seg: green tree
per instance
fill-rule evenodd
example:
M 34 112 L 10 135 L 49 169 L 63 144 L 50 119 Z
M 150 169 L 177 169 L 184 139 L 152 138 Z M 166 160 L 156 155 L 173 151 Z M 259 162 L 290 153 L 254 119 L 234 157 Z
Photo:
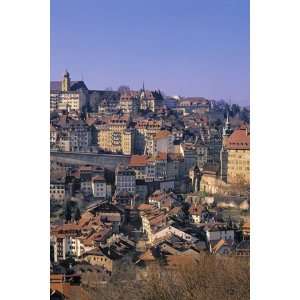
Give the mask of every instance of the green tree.
M 240 109 L 239 105 L 235 104 L 234 103 L 231 107 L 232 116 L 234 117 L 236 114 L 240 112 Z
M 70 222 L 72 218 L 72 211 L 70 202 L 68 201 L 66 204 L 64 212 L 65 220 L 68 224 L 69 220 Z
M 74 214 L 74 219 L 77 223 L 79 221 L 81 217 L 81 213 L 79 207 L 77 207 Z

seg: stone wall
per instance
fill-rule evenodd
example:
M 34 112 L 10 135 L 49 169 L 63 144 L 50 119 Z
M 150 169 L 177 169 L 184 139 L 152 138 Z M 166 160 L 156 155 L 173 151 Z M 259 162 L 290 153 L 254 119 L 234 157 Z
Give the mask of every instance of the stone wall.
M 50 156 L 51 161 L 59 162 L 66 164 L 83 165 L 87 164 L 100 166 L 110 170 L 114 171 L 118 164 L 122 163 L 123 165 L 127 166 L 131 157 L 128 155 L 106 154 L 84 153 L 67 152 L 63 152 L 51 151 Z

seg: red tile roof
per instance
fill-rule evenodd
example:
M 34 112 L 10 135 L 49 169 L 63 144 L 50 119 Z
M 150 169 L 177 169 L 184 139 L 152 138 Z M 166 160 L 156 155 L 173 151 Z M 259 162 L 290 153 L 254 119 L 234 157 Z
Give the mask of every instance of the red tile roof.
M 146 166 L 148 161 L 148 159 L 147 155 L 132 155 L 130 160 L 129 165 L 130 166 L 134 167 L 135 166 Z
M 245 127 L 243 126 L 233 132 L 229 137 L 226 144 L 227 149 L 232 150 L 250 150 L 250 134 L 249 130 Z
M 136 208 L 141 211 L 147 210 L 151 210 L 153 207 L 153 205 L 145 204 L 141 204 Z
M 169 131 L 165 130 L 161 130 L 157 132 L 154 136 L 154 138 L 155 140 L 165 138 L 171 136 L 171 133 Z

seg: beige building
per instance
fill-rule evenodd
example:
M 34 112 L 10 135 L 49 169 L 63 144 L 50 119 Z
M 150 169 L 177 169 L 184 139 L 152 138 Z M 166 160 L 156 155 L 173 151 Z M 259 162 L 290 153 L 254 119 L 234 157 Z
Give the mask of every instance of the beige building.
M 101 198 L 106 199 L 111 196 L 111 186 L 106 184 L 106 182 L 103 176 L 98 175 L 93 177 L 91 183 L 93 196 L 97 198 Z
M 85 99 L 84 95 L 80 92 L 74 91 L 69 91 L 67 92 L 60 92 L 58 104 L 57 106 L 58 110 L 67 110 L 67 109 L 71 110 L 80 111 L 82 107 L 85 103 Z
M 129 120 L 128 116 L 124 116 L 120 117 L 116 116 L 113 116 L 106 125 L 101 126 L 98 135 L 98 144 L 101 149 L 105 151 L 108 151 L 116 153 L 121 153 L 129 155 L 133 153 L 134 147 L 134 131 L 129 128 Z
M 250 134 L 249 129 L 245 126 L 243 126 L 233 132 L 230 136 L 226 138 L 226 142 L 224 142 L 223 147 L 221 151 L 221 178 L 226 182 L 230 184 L 237 184 L 248 185 L 250 182 Z
M 173 142 L 174 138 L 171 132 L 170 132 L 166 130 L 160 130 L 153 135 L 147 138 L 146 141 L 145 152 L 150 155 L 156 155 L 161 152 L 164 153 L 173 153 L 174 151 Z
M 56 147 L 56 143 L 58 138 L 58 130 L 52 125 L 50 125 L 50 148 L 52 149 Z
M 123 130 L 118 130 L 110 128 L 101 128 L 98 135 L 98 144 L 101 149 L 105 151 L 110 151 L 110 152 L 127 154 L 129 155 L 133 153 L 133 147 L 134 135 L 133 131 L 129 129 Z
M 107 271 L 112 272 L 113 265 L 113 261 L 99 249 L 96 248 L 88 252 L 86 252 L 83 256 L 83 260 L 84 260 L 92 265 L 100 266 L 106 269 Z
M 134 113 L 138 112 L 139 108 L 139 96 L 138 92 L 134 91 L 128 91 L 124 93 L 123 93 L 120 98 L 120 108 L 122 112 L 127 113 Z
M 51 182 L 50 185 L 50 200 L 56 202 L 63 202 L 65 197 L 65 184 L 62 182 Z
M 140 109 L 143 110 L 148 110 L 154 112 L 156 111 L 156 100 L 152 92 L 150 91 L 146 91 L 143 85 L 143 89 L 141 90 L 140 97 Z
M 143 120 L 138 120 L 136 126 L 136 130 L 135 147 L 136 153 L 143 154 L 145 150 L 146 142 L 146 140 L 151 138 L 151 136 L 152 136 L 161 130 L 162 125 L 162 121 L 160 120 L 146 119 L 141 119 Z
M 78 82 L 71 81 L 70 75 L 67 70 L 64 75 L 63 80 L 59 82 L 52 82 L 53 86 L 50 92 L 50 111 L 63 110 L 67 110 L 80 112 L 87 101 L 87 95 L 86 91 L 87 89 L 82 81 L 76 81 Z

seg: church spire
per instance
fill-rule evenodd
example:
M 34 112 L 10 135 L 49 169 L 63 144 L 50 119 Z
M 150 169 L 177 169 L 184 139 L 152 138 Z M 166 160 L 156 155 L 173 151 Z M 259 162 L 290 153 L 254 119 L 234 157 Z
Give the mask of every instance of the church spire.
M 229 121 L 229 113 L 227 110 L 227 113 L 225 125 L 223 129 L 223 136 L 227 136 L 232 135 L 230 134 L 234 131 L 231 129 L 231 125 Z

